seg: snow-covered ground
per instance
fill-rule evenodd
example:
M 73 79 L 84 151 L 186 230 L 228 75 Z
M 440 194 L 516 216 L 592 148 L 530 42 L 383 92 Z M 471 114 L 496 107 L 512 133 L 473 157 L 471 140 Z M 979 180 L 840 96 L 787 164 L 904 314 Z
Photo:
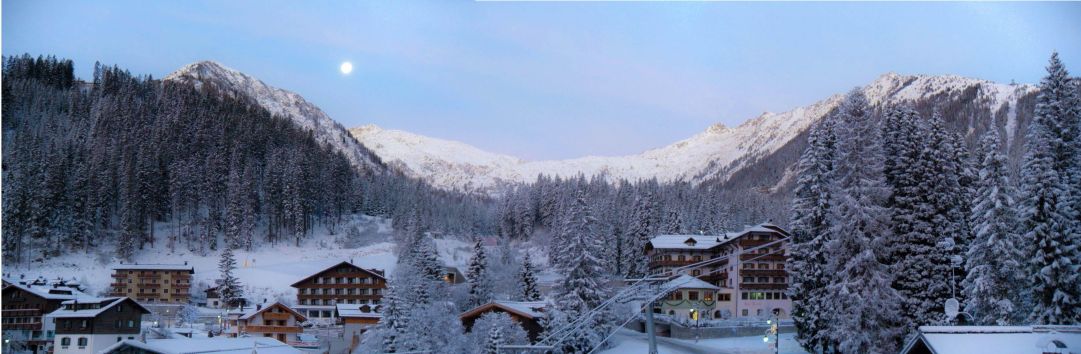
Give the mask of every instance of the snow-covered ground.
M 358 215 L 349 225 L 365 229 L 371 243 L 354 247 L 342 247 L 337 240 L 344 234 L 330 235 L 323 227 L 317 227 L 314 235 L 301 242 L 300 248 L 288 241 L 277 244 L 258 244 L 252 251 L 235 250 L 238 267 L 235 273 L 245 287 L 247 297 L 253 301 L 278 300 L 291 304 L 295 302 L 296 292 L 290 285 L 311 274 L 343 261 L 350 261 L 362 267 L 393 271 L 397 260 L 395 246 L 392 242 L 392 229 L 388 219 Z M 44 264 L 20 265 L 7 265 L 3 271 L 15 280 L 24 275 L 28 280 L 42 276 L 48 279 L 60 277 L 67 279 L 74 278 L 87 287 L 88 293 L 97 295 L 108 292 L 113 267 L 119 264 L 109 253 L 108 247 L 104 247 L 100 254 L 75 253 L 51 259 Z M 160 224 L 155 231 L 159 240 L 154 247 L 138 251 L 134 261 L 146 264 L 180 264 L 186 262 L 194 268 L 193 291 L 200 292 L 219 278 L 218 264 L 221 251 L 211 251 L 204 255 L 190 252 L 181 244 L 172 252 L 161 241 L 171 230 L 169 224 Z M 471 253 L 471 244 L 451 239 L 437 239 L 436 244 L 440 257 L 446 264 L 463 269 Z
M 762 336 L 749 336 L 728 338 L 706 339 L 697 341 L 658 337 L 658 351 L 662 354 L 688 354 L 701 353 L 724 354 L 773 354 L 773 349 L 763 342 Z M 624 329 L 612 337 L 612 347 L 599 353 L 605 354 L 621 354 L 648 353 L 648 343 L 644 334 Z M 793 333 L 780 334 L 781 344 L 779 354 L 808 354 L 796 343 Z

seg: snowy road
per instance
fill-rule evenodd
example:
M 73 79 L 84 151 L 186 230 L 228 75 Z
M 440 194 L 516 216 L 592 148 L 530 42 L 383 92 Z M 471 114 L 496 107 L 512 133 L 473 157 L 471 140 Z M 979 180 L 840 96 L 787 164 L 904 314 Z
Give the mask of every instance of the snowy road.
M 697 344 L 692 341 L 661 337 L 657 337 L 659 354 L 772 354 L 773 352 L 766 344 L 761 341 L 761 336 L 751 336 L 749 337 L 737 337 L 700 340 Z M 626 329 L 621 329 L 612 337 L 613 347 L 600 353 L 607 354 L 621 354 L 648 353 L 648 341 L 646 334 Z M 793 334 L 781 334 L 781 354 L 807 354 L 795 342 Z

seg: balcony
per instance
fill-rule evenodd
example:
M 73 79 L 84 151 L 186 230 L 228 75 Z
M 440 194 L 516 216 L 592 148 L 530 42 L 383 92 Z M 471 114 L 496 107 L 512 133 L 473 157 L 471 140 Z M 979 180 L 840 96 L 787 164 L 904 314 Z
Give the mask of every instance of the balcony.
M 681 261 L 677 260 L 660 260 L 656 261 L 650 261 L 649 266 L 650 268 L 663 267 L 667 266 L 670 267 L 680 267 L 692 264 L 697 263 L 696 261 L 688 260 Z
M 743 290 L 788 290 L 788 283 L 742 283 L 739 287 Z
M 113 291 L 109 293 L 109 296 L 116 297 L 122 297 L 127 296 L 127 293 L 122 291 Z
M 262 316 L 264 320 L 288 320 L 292 315 L 293 314 L 287 313 L 283 313 L 263 312 Z
M 0 313 L 4 317 L 17 317 L 36 316 L 40 316 L 40 309 L 4 309 Z
M 189 289 L 191 288 L 191 284 L 172 284 L 171 286 L 175 289 L 183 289 L 181 290 Z
M 140 274 L 139 273 L 138 278 L 145 279 L 161 279 L 161 275 L 149 274 Z
M 33 331 L 42 329 L 42 322 L 36 322 L 34 323 L 20 323 L 4 324 L 3 327 L 4 330 L 29 330 Z
M 127 286 L 128 284 L 129 283 L 119 282 L 113 282 L 115 283 L 110 283 L 110 286 L 113 287 L 118 287 L 122 288 Z
M 141 283 L 140 282 L 139 287 L 148 288 L 160 288 L 161 286 L 161 284 L 155 283 Z
M 788 275 L 785 270 L 776 270 L 754 269 L 745 269 L 740 271 L 740 276 L 760 276 L 779 277 L 783 277 Z
M 302 328 L 298 326 L 276 326 L 254 325 L 248 325 L 241 328 L 241 331 L 251 333 L 302 333 Z
M 114 273 L 110 276 L 114 278 L 125 279 L 129 277 L 129 275 L 125 273 Z
M 750 254 L 744 254 L 740 255 L 740 260 L 745 261 L 751 260 L 760 261 L 785 261 L 787 257 L 783 254 L 778 253 L 774 254 L 764 253 L 759 254 L 754 253 Z
M 720 280 L 724 280 L 728 279 L 728 272 L 718 272 L 716 273 L 705 274 L 698 277 L 702 280 L 709 282 L 714 282 Z

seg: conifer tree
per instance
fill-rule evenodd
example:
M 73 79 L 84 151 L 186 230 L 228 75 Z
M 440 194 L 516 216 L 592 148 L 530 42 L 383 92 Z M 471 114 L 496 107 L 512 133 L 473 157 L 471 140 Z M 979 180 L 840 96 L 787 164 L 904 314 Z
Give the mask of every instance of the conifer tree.
M 484 351 L 485 354 L 499 354 L 500 352 L 499 347 L 503 345 L 503 340 L 500 328 L 493 326 L 488 332 L 488 337 L 485 344 Z
M 243 290 L 239 281 L 232 272 L 236 269 L 237 264 L 233 252 L 231 248 L 225 247 L 222 251 L 219 263 L 220 278 L 218 281 L 218 292 L 223 302 L 227 306 L 231 306 L 244 296 Z
M 585 199 L 585 191 L 579 190 L 568 210 L 561 232 L 567 236 L 568 244 L 562 256 L 567 258 L 558 270 L 564 277 L 560 282 L 554 295 L 558 311 L 570 319 L 580 319 L 586 321 L 581 330 L 576 332 L 562 344 L 564 352 L 578 352 L 587 351 L 597 345 L 607 332 L 609 324 L 604 313 L 582 318 L 607 298 L 607 289 L 604 284 L 605 277 L 603 263 L 599 258 L 602 247 L 599 238 L 594 236 L 595 218 Z
M 488 259 L 482 242 L 479 238 L 474 245 L 474 252 L 469 262 L 467 273 L 467 277 L 469 282 L 469 306 L 470 308 L 482 305 L 490 301 L 492 293 L 492 286 L 489 272 L 488 271 Z
M 997 130 L 991 129 L 981 141 L 981 155 L 976 197 L 971 217 L 977 236 L 968 247 L 966 263 L 967 277 L 964 283 L 964 289 L 967 296 L 965 311 L 971 315 L 979 325 L 1006 325 L 1022 323 L 1024 317 L 1022 291 L 1018 284 L 1024 284 L 1025 280 L 1022 261 L 1024 257 L 1022 243 L 1017 232 L 1018 218 L 1016 213 L 1014 199 L 1015 191 L 1009 180 L 1005 156 L 1000 150 L 1000 140 Z
M 531 257 L 529 252 L 525 252 L 519 276 L 519 284 L 522 290 L 522 301 L 538 301 L 541 297 L 538 288 L 538 281 L 535 273 L 536 271 L 535 267 L 532 262 Z

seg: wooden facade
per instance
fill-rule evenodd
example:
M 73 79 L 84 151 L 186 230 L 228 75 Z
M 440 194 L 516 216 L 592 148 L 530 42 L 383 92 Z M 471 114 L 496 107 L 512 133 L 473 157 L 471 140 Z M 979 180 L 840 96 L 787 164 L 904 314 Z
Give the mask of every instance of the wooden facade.
M 460 319 L 464 328 L 467 332 L 471 330 L 476 321 L 483 314 L 492 312 L 499 313 L 507 313 L 515 323 L 518 323 L 527 333 L 531 341 L 536 341 L 543 330 L 540 322 L 547 304 L 543 302 L 523 302 L 501 301 L 493 301 L 465 312 L 460 315 Z
M 47 315 L 45 319 L 55 321 L 55 335 L 53 349 L 55 354 L 71 354 L 96 353 L 124 339 L 133 339 L 140 335 L 142 326 L 142 317 L 151 311 L 128 297 L 112 297 L 110 298 L 87 298 L 65 301 L 62 308 Z
M 5 338 L 10 338 L 17 332 L 17 338 L 25 338 L 27 347 L 33 354 L 49 352 L 55 332 L 55 327 L 51 321 L 45 321 L 45 315 L 61 308 L 64 301 L 88 296 L 75 289 L 66 287 L 42 285 L 31 285 L 11 283 L 2 289 L 2 312 L 0 312 L 0 326 L 5 334 Z
M 332 307 L 337 304 L 379 304 L 387 285 L 386 280 L 382 271 L 365 269 L 348 262 L 342 262 L 292 284 L 297 290 L 297 305 L 302 306 L 328 306 Z
M 303 333 L 303 329 L 299 324 L 307 320 L 305 316 L 292 309 L 280 303 L 275 302 L 265 306 L 261 304 L 245 311 L 229 313 L 228 326 L 224 333 L 231 337 L 237 337 L 243 334 L 259 337 L 270 337 L 286 343 L 297 341 L 297 334 Z

